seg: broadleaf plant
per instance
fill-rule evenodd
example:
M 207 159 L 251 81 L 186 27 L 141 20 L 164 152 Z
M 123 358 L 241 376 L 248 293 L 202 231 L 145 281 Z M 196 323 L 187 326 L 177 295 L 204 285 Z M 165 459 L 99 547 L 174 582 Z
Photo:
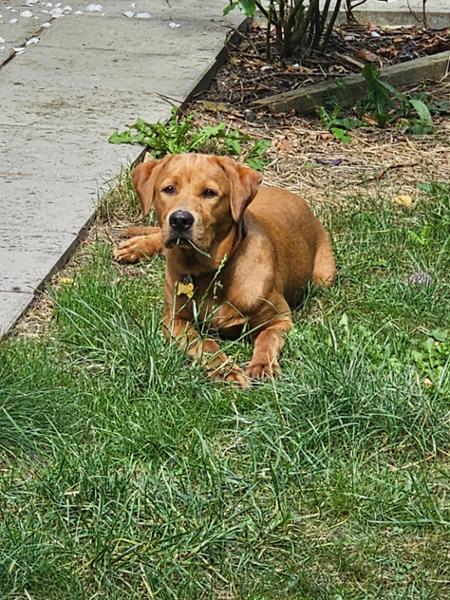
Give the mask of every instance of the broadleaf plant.
M 382 79 L 379 71 L 373 65 L 369 64 L 362 69 L 362 74 L 365 80 L 366 88 L 364 96 L 353 108 L 357 118 L 351 117 L 342 117 L 343 109 L 336 98 L 331 98 L 326 107 L 321 106 L 317 107 L 317 113 L 323 124 L 337 139 L 348 144 L 351 140 L 349 131 L 358 127 L 376 124 L 381 128 L 397 123 L 402 125 L 406 132 L 416 135 L 430 134 L 434 132 L 433 114 L 450 112 L 450 102 L 435 100 L 428 94 L 423 93 L 410 97 Z

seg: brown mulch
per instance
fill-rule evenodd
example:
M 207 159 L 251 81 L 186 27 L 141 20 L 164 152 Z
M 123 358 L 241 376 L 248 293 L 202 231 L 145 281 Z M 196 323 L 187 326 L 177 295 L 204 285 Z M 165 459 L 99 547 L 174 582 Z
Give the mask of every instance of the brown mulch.
M 199 121 L 203 124 L 224 121 L 234 128 L 257 139 L 270 139 L 273 145 L 268 152 L 268 165 L 264 170 L 264 181 L 268 184 L 279 185 L 301 194 L 314 204 L 324 201 L 342 203 L 346 197 L 356 194 L 380 194 L 387 195 L 408 194 L 415 198 L 418 193 L 417 183 L 427 181 L 448 181 L 450 176 L 450 121 L 448 116 L 434 116 L 435 131 L 432 135 L 412 136 L 395 127 L 380 129 L 373 127 L 361 127 L 350 132 L 351 142 L 347 144 L 337 141 L 329 131 L 325 130 L 317 117 L 299 117 L 293 114 L 273 115 L 264 111 L 253 111 L 241 105 L 208 102 L 202 99 L 191 104 L 187 110 L 197 112 Z M 437 98 L 450 98 L 450 80 L 446 79 L 440 83 L 427 85 L 426 92 Z
M 235 45 L 229 44 L 228 60 L 217 76 L 215 81 L 204 97 L 216 101 L 229 103 L 235 106 L 247 106 L 256 99 L 317 83 L 332 78 L 339 78 L 355 73 L 359 73 L 366 63 L 372 63 L 378 68 L 445 51 L 450 49 L 450 28 L 437 30 L 414 27 L 379 27 L 372 24 L 362 25 L 354 23 L 340 26 L 336 28 L 326 52 L 314 52 L 308 56 L 295 56 L 291 58 L 282 58 L 272 41 L 273 52 L 270 63 L 266 56 L 266 29 L 256 23 L 247 33 L 241 33 L 239 42 Z

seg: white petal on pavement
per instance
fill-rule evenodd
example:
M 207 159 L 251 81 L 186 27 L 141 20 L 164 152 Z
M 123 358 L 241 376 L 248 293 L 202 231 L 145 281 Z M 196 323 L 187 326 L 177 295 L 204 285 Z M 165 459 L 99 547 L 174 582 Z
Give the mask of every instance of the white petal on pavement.
M 27 46 L 31 45 L 36 44 L 40 41 L 38 37 L 33 37 L 26 41 L 25 45 Z
M 25 10 L 20 13 L 20 16 L 25 18 L 29 18 L 33 17 L 33 12 L 29 10 Z
M 169 27 L 173 29 L 178 28 L 182 27 L 181 26 L 181 24 L 173 22 L 170 22 L 169 25 Z
M 17 18 L 13 18 L 9 20 L 10 25 L 11 24 L 14 24 L 18 22 L 18 19 Z
M 103 10 L 103 6 L 99 4 L 90 4 L 86 7 L 86 11 L 89 12 L 102 12 Z
M 130 18 L 134 17 L 135 13 L 131 11 L 124 11 L 126 12 L 121 13 L 125 16 L 129 18 Z
M 151 18 L 151 14 L 147 12 L 140 12 L 135 14 L 136 18 L 141 19 L 149 19 Z
M 42 23 L 41 27 L 44 28 L 48 28 L 52 25 L 51 24 L 50 22 L 46 22 Z

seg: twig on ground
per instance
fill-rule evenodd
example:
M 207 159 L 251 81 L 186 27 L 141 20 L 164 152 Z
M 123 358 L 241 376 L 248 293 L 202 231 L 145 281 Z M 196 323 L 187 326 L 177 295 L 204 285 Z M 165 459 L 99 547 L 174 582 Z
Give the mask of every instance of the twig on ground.
M 389 170 L 404 168 L 419 166 L 419 162 L 412 163 L 402 163 L 390 165 L 386 167 L 378 174 L 374 176 L 355 182 L 348 182 L 339 189 L 343 189 L 353 184 L 356 185 L 363 185 L 370 182 L 374 181 L 378 181 L 382 179 L 386 174 Z

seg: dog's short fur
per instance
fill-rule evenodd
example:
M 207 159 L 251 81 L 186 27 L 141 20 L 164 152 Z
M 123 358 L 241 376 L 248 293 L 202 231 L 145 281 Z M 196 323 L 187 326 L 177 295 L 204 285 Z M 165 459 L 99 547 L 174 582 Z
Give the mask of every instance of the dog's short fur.
M 164 325 L 168 335 L 181 343 L 190 356 L 201 361 L 212 377 L 235 382 L 246 388 L 252 378 L 263 379 L 279 373 L 278 358 L 286 335 L 292 327 L 291 310 L 308 283 L 331 285 L 335 276 L 335 264 L 327 235 L 317 218 L 312 214 L 304 200 L 285 190 L 273 187 L 260 187 L 261 174 L 226 157 L 188 154 L 171 156 L 141 164 L 134 171 L 133 182 L 141 203 L 144 215 L 148 214 L 154 201 L 160 228 L 131 228 L 129 234 L 136 236 L 122 243 L 115 253 L 116 259 L 131 262 L 163 250 L 166 258 Z M 230 361 L 214 339 L 201 336 L 194 325 L 194 319 L 225 336 L 236 336 L 246 329 L 254 340 L 254 353 L 246 371 Z

